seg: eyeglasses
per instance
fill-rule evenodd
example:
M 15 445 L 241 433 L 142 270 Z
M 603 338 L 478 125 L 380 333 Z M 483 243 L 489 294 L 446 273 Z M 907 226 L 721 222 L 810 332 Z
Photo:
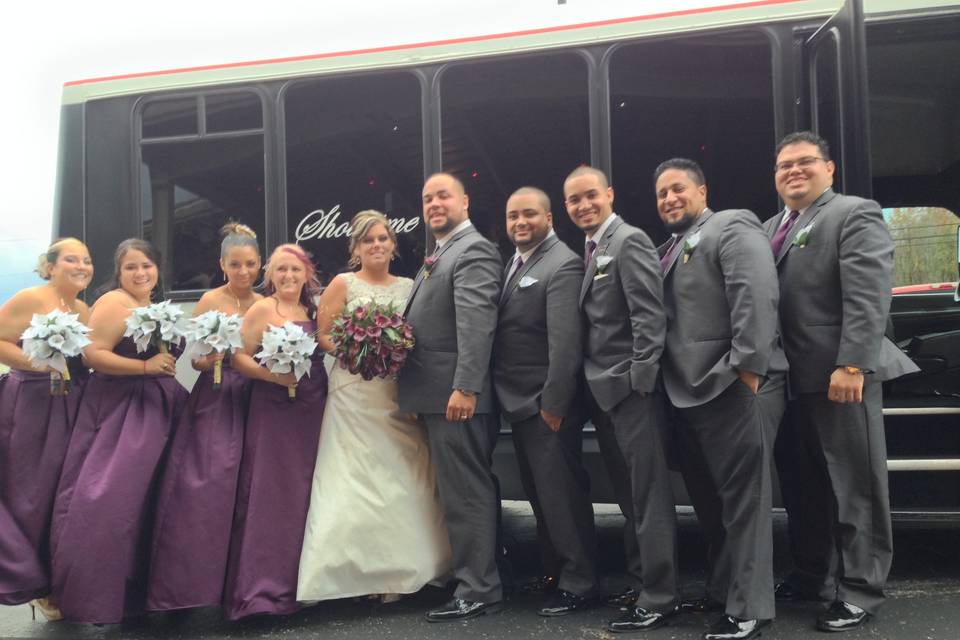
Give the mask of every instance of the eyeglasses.
M 778 172 L 787 172 L 794 168 L 795 166 L 804 169 L 808 168 L 815 164 L 818 161 L 827 161 L 821 157 L 807 156 L 794 161 L 785 161 L 775 164 L 775 170 Z

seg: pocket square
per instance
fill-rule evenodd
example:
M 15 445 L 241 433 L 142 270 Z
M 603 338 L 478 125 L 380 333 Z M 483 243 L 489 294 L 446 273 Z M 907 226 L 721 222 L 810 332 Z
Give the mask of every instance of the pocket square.
M 519 289 L 524 289 L 538 282 L 538 279 L 528 276 L 524 276 L 519 280 L 518 285 Z

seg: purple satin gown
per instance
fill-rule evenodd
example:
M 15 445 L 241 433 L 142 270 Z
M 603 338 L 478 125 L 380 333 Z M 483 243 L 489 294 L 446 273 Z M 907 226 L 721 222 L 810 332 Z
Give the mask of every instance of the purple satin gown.
M 124 616 L 141 612 L 143 607 L 157 483 L 170 438 L 187 399 L 187 393 L 175 378 L 167 376 L 116 376 L 94 372 L 86 386 L 65 460 L 54 509 L 51 537 L 53 599 L 69 621 L 94 623 L 119 623 Z M 125 337 L 113 350 L 120 356 L 144 360 L 157 353 L 153 350 L 138 355 L 131 339 Z
M 73 388 L 67 396 L 51 396 L 50 391 L 50 373 L 12 370 L 0 377 L 0 508 L 4 509 L 0 517 L 0 604 L 20 604 L 49 593 L 49 542 L 51 515 L 63 463 L 83 389 L 89 373 L 75 357 L 69 362 Z
M 246 408 L 251 381 L 224 364 L 221 390 L 213 390 L 213 372 L 202 372 L 195 385 L 177 429 L 161 483 L 153 542 L 147 602 L 147 610 L 168 610 L 216 605 L 222 602 L 240 464 L 243 448 Z
M 267 382 L 253 381 L 240 476 L 224 603 L 225 617 L 234 620 L 256 614 L 289 614 L 299 609 L 296 596 L 300 554 L 309 502 L 322 418 L 327 392 L 327 380 L 322 361 L 322 351 L 315 353 L 310 377 L 304 376 L 298 384 L 296 402 L 288 402 L 286 387 Z M 310 332 L 316 330 L 312 323 L 298 323 Z

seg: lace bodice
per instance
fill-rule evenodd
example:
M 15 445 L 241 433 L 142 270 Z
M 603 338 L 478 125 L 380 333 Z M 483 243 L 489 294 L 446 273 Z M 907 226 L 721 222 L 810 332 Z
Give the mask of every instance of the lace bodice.
M 366 282 L 357 277 L 355 273 L 343 273 L 347 283 L 347 297 L 345 311 L 351 311 L 358 306 L 373 301 L 379 304 L 388 304 L 392 303 L 397 310 L 402 312 L 412 287 L 413 281 L 408 278 L 400 277 L 390 285 L 374 285 Z

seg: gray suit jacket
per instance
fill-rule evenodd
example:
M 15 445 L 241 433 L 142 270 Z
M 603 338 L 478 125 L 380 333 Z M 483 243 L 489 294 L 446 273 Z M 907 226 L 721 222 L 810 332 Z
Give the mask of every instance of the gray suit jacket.
M 413 328 L 416 343 L 398 377 L 398 404 L 402 411 L 432 414 L 444 414 L 453 389 L 464 389 L 479 394 L 476 413 L 491 413 L 494 407 L 489 376 L 490 357 L 497 321 L 497 309 L 501 286 L 501 261 L 497 248 L 472 226 L 459 232 L 444 243 L 428 275 L 423 267 L 415 279 L 406 307 L 406 318 Z
M 606 229 L 586 269 L 580 292 L 580 306 L 587 322 L 584 367 L 587 384 L 599 407 L 604 411 L 611 410 L 632 392 L 647 393 L 654 391 L 657 383 L 660 356 L 663 351 L 666 323 L 662 300 L 662 283 L 659 262 L 655 247 L 645 233 L 617 218 Z M 598 270 L 598 263 L 607 259 L 607 264 Z
M 871 200 L 837 194 L 829 188 L 801 215 L 788 235 L 776 260 L 780 282 L 780 317 L 784 348 L 790 364 L 791 393 L 825 392 L 829 387 L 830 376 L 837 366 L 855 366 L 875 373 L 878 380 L 889 380 L 918 369 L 906 355 L 883 335 L 890 306 L 893 257 L 893 243 L 878 204 Z M 768 237 L 772 238 L 782 220 L 778 214 L 764 224 Z
M 666 344 L 662 364 L 665 389 L 673 405 L 683 408 L 701 405 L 715 398 L 738 379 L 738 370 L 745 370 L 760 375 L 787 371 L 786 358 L 780 345 L 777 325 L 778 281 L 769 241 L 755 215 L 747 210 L 707 211 L 681 237 L 681 246 L 664 274 L 664 300 L 667 316 Z M 661 257 L 668 247 L 667 243 L 657 250 Z M 683 250 L 684 242 L 691 248 Z
M 494 383 L 502 413 L 508 422 L 515 423 L 537 415 L 541 408 L 556 415 L 567 416 L 576 397 L 582 361 L 582 327 L 578 303 L 578 298 L 584 271 L 582 260 L 553 235 L 542 243 L 505 287 L 500 298 L 499 321 L 494 350 Z

